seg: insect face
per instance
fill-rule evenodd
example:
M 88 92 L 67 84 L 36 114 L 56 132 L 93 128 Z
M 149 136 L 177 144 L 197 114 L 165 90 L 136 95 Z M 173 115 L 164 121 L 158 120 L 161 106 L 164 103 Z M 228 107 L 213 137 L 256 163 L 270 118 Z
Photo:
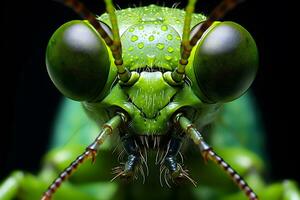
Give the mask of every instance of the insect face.
M 91 23 L 75 21 L 62 25 L 50 40 L 47 52 L 47 65 L 49 73 L 53 81 L 60 91 L 68 97 L 81 101 L 88 115 L 97 123 L 106 122 L 97 138 L 86 149 L 54 182 L 42 198 L 48 200 L 65 179 L 74 172 L 80 164 L 89 158 L 95 159 L 97 153 L 105 138 L 118 129 L 125 151 L 128 155 L 126 163 L 115 169 L 115 178 L 122 177 L 127 179 L 134 178 L 142 163 L 146 163 L 144 150 L 149 147 L 148 138 L 152 138 L 151 144 L 153 148 L 158 141 L 156 136 L 164 136 L 164 146 L 159 146 L 164 152 L 163 156 L 158 163 L 165 175 L 166 185 L 170 186 L 168 180 L 175 183 L 182 179 L 187 179 L 194 183 L 187 173 L 177 161 L 182 142 L 188 135 L 197 146 L 205 159 L 210 159 L 230 175 L 231 179 L 240 187 L 251 200 L 257 200 L 257 196 L 242 178 L 206 143 L 198 129 L 202 128 L 213 120 L 221 104 L 239 97 L 248 89 L 254 78 L 257 68 L 257 53 L 255 43 L 250 34 L 240 26 L 231 22 L 215 22 L 236 4 L 236 0 L 224 0 L 212 13 L 208 18 L 200 14 L 193 14 L 196 1 L 190 0 L 185 12 L 174 8 L 166 8 L 152 5 L 145 7 L 121 10 L 115 12 L 111 0 L 106 0 L 106 8 L 108 13 L 97 18 L 80 3 L 75 0 L 65 0 L 66 4 L 70 6 Z M 117 19 L 123 22 L 118 25 Z M 192 33 L 189 27 L 194 27 Z

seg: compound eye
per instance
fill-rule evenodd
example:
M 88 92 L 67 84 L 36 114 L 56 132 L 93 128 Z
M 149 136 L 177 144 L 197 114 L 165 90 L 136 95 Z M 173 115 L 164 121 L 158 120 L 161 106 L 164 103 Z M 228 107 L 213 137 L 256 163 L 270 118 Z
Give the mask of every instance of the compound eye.
M 74 20 L 67 23 L 58 28 L 49 41 L 46 54 L 46 64 L 49 75 L 55 85 L 62 94 L 74 100 L 81 101 L 92 101 L 100 95 L 107 81 L 110 67 L 110 61 L 106 46 L 97 31 L 87 22 L 78 20 Z
M 249 33 L 241 26 L 233 22 L 223 22 L 215 25 L 207 30 L 200 41 L 195 52 L 193 65 L 194 71 L 198 85 L 201 91 L 207 98 L 211 102 L 226 102 L 231 101 L 241 96 L 248 89 L 255 78 L 258 66 L 258 54 L 255 42 Z

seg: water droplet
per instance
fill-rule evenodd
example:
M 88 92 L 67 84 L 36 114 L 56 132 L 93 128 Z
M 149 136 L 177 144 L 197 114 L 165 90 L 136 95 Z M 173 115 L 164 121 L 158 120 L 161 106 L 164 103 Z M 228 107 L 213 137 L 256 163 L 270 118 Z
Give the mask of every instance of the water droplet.
M 174 48 L 170 47 L 169 46 L 167 50 L 170 54 L 171 53 L 174 51 Z
M 182 39 L 178 36 L 175 38 L 180 41 Z
M 152 35 L 148 38 L 150 42 L 151 41 L 152 41 L 156 38 Z
M 134 32 L 134 28 L 130 28 L 129 31 L 130 32 Z
M 141 24 L 138 28 L 139 30 L 143 30 L 144 28 L 143 24 L 142 26 Z
M 167 37 L 168 40 L 172 40 L 173 38 L 172 34 L 168 34 Z
M 162 31 L 167 31 L 168 29 L 169 28 L 165 25 L 162 25 L 161 28 Z
M 171 56 L 167 55 L 166 54 L 165 58 L 168 62 L 169 61 L 173 58 Z
M 144 47 L 144 43 L 142 42 L 138 44 L 138 48 L 141 49 Z
M 158 19 L 156 20 L 160 21 L 164 21 L 164 18 L 160 16 L 156 18 Z
M 162 43 L 158 43 L 157 42 L 156 47 L 161 50 L 164 49 L 164 44 Z
M 131 41 L 134 42 L 138 40 L 138 36 L 134 35 L 131 37 Z
M 131 46 L 128 48 L 128 51 L 132 51 L 134 48 L 135 47 Z
M 179 24 L 180 22 L 180 20 L 179 19 L 174 20 L 177 21 L 175 22 Z

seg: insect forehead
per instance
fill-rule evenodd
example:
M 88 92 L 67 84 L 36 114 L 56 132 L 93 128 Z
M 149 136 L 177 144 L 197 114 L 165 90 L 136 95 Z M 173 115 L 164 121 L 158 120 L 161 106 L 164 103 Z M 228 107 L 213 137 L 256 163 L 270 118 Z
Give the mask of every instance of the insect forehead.
M 123 57 L 125 65 L 131 70 L 142 67 L 154 67 L 154 66 L 166 69 L 171 70 L 176 67 L 179 58 L 180 52 L 180 41 L 181 39 L 179 35 L 173 27 L 164 23 L 156 21 L 150 21 L 148 22 L 142 22 L 138 24 L 132 25 L 129 29 L 125 31 L 121 38 L 123 49 Z
M 162 7 L 155 5 L 151 5 L 143 7 L 133 8 L 118 10 L 116 12 L 118 23 L 122 46 L 122 53 L 124 64 L 129 70 L 134 70 L 138 68 L 149 67 L 155 67 L 162 68 L 165 70 L 172 70 L 177 67 L 180 56 L 181 37 L 183 29 L 185 13 L 183 10 L 172 8 Z M 192 17 L 192 26 L 206 19 L 205 16 L 198 14 L 194 14 Z M 111 23 L 106 13 L 97 18 L 111 26 Z

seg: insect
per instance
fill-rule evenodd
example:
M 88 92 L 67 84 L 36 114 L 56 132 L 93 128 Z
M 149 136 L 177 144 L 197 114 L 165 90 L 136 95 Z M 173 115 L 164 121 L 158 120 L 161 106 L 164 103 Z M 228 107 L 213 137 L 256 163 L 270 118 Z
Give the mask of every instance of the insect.
M 123 165 L 114 169 L 115 178 L 130 179 L 135 179 L 138 173 L 145 177 L 149 172 L 143 172 L 142 164 L 147 169 L 147 154 L 157 150 L 157 165 L 160 169 L 160 178 L 168 186 L 175 185 L 185 180 L 195 183 L 186 170 L 177 160 L 183 141 L 189 138 L 196 144 L 205 160 L 211 160 L 221 167 L 244 192 L 249 199 L 258 199 L 257 195 L 235 170 L 228 165 L 205 141 L 200 131 L 214 120 L 223 103 L 236 99 L 247 90 L 254 78 L 257 66 L 257 52 L 255 44 L 249 33 L 239 25 L 231 22 L 214 22 L 236 3 L 235 1 L 225 1 L 207 18 L 201 15 L 193 15 L 195 1 L 190 0 L 185 13 L 176 9 L 170 9 L 154 6 L 131 10 L 132 16 L 128 17 L 128 10 L 115 12 L 111 1 L 106 1 L 108 14 L 100 17 L 100 22 L 79 2 L 72 0 L 66 2 L 90 22 L 75 21 L 62 25 L 50 40 L 47 52 L 47 64 L 50 75 L 54 83 L 64 95 L 76 100 L 84 101 L 83 105 L 86 113 L 102 126 L 101 132 L 82 154 L 63 171 L 44 194 L 43 199 L 51 199 L 55 191 L 61 189 L 61 195 L 66 195 L 65 199 L 76 199 L 70 193 L 77 195 L 76 189 L 69 190 L 59 186 L 86 160 L 90 157 L 96 165 L 101 156 L 96 160 L 96 154 L 100 151 L 105 138 L 113 133 L 119 134 L 127 156 L 126 161 Z M 123 15 L 129 18 L 121 24 L 116 21 Z M 162 13 L 169 13 L 167 22 L 163 17 Z M 138 17 L 142 19 L 140 23 L 134 22 Z M 103 169 L 97 173 L 106 173 Z M 78 200 L 85 198 L 77 196 Z

